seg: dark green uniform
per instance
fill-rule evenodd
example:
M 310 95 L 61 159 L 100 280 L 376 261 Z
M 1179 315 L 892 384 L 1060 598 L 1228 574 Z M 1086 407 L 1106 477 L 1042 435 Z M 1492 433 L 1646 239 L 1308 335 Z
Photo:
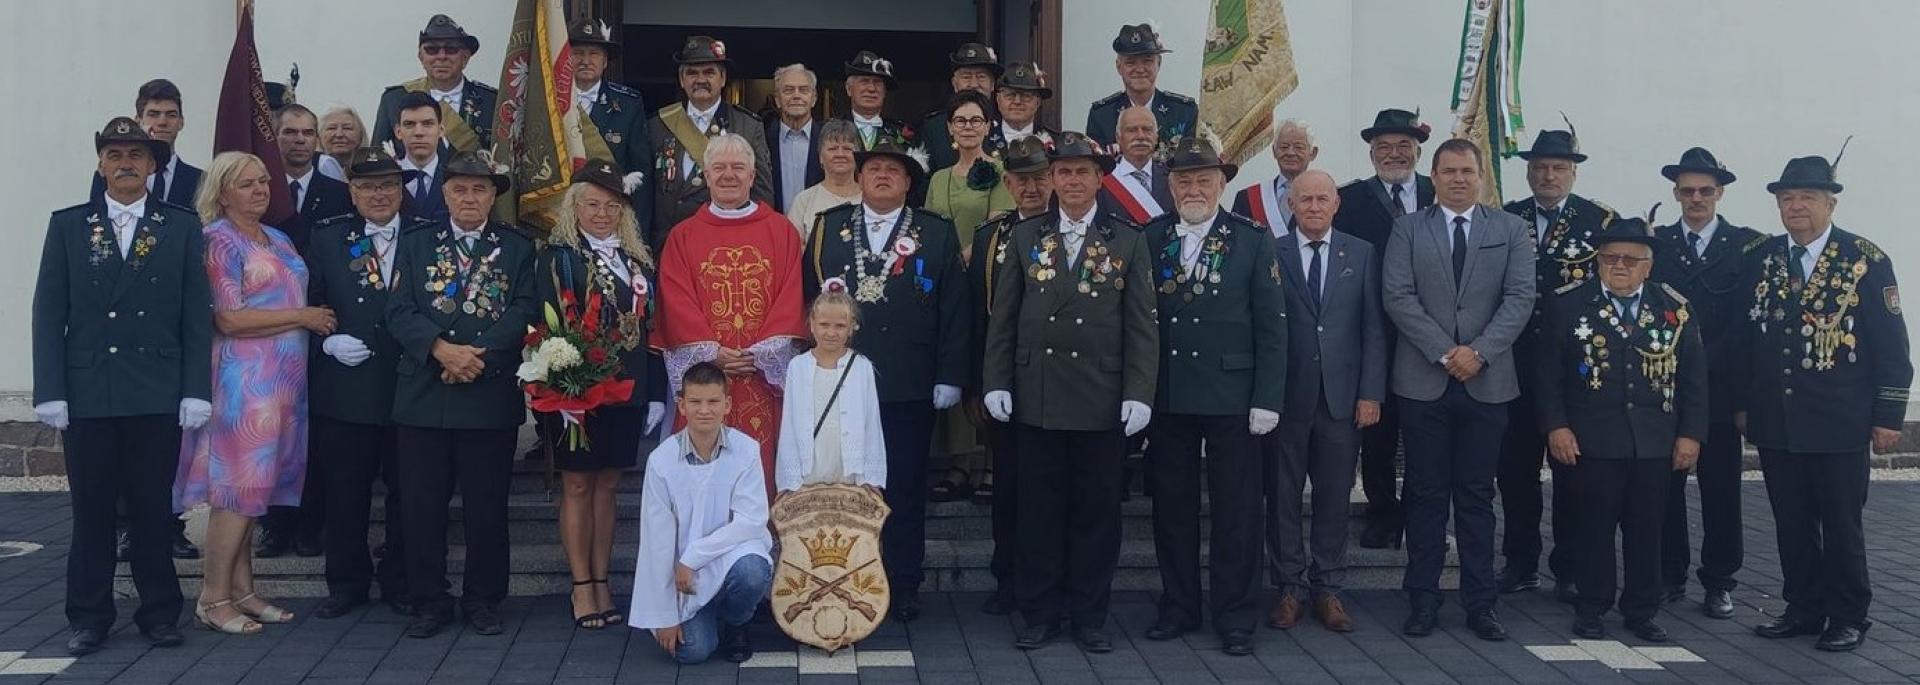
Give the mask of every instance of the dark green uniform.
M 689 154 L 689 142 L 674 133 L 674 126 L 692 126 L 684 102 L 676 102 L 657 110 L 650 118 L 646 130 L 653 161 L 640 170 L 647 172 L 654 195 L 646 239 L 650 248 L 657 252 L 664 246 L 668 232 L 680 222 L 691 216 L 711 198 L 702 176 L 703 162 L 698 156 Z M 709 137 L 723 131 L 736 133 L 747 139 L 754 150 L 755 175 L 751 195 L 753 199 L 762 202 L 771 202 L 773 197 L 771 162 L 765 129 L 760 120 L 745 110 L 722 102 L 717 105 L 713 120 L 704 134 Z
M 643 222 L 640 235 L 645 236 L 650 229 L 644 223 L 652 220 L 654 158 L 648 133 L 648 121 L 653 113 L 646 109 L 641 93 L 627 85 L 602 80 L 597 99 L 589 111 L 590 117 L 614 156 L 613 160 L 622 173 L 639 171 L 645 175 L 632 195 L 634 214 Z
M 1156 89 L 1150 105 L 1159 126 L 1160 140 L 1163 145 L 1178 137 L 1194 135 L 1198 129 L 1198 106 L 1196 101 L 1188 96 Z M 1116 143 L 1117 123 L 1120 112 L 1131 105 L 1126 91 L 1119 91 L 1093 103 L 1089 109 L 1085 132 L 1089 138 L 1109 146 Z
M 499 92 L 492 86 L 466 77 L 458 110 L 459 119 L 477 136 L 478 150 L 491 150 L 493 141 L 493 124 Z M 399 120 L 399 108 L 402 97 L 410 90 L 426 91 L 423 78 L 407 83 L 392 85 L 382 91 L 373 127 L 371 140 L 377 145 L 382 142 L 393 141 L 396 150 L 405 150 L 393 131 Z M 473 150 L 459 150 L 466 153 Z

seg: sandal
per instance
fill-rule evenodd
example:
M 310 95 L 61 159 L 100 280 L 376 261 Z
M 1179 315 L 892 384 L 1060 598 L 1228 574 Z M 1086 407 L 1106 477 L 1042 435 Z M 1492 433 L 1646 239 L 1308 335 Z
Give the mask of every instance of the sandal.
M 972 504 L 983 506 L 992 505 L 994 493 L 994 485 L 992 481 L 992 470 L 983 472 L 980 483 L 974 487 L 971 498 Z
M 241 612 L 262 623 L 275 624 L 284 624 L 293 622 L 296 617 L 294 613 L 274 605 L 259 597 L 257 592 L 250 592 L 245 596 L 232 600 L 234 607 Z M 257 611 L 248 609 L 244 604 L 248 601 L 259 599 L 265 606 Z
M 624 611 L 618 608 L 616 603 L 616 608 L 612 608 L 602 612 L 599 614 L 607 625 L 624 625 L 626 617 Z M 613 603 L 608 579 L 603 578 L 590 581 L 595 584 L 607 585 L 609 589 L 609 602 Z
M 235 635 L 251 635 L 259 633 L 263 628 L 261 624 L 251 619 L 242 611 L 234 607 L 238 615 L 218 624 L 214 623 L 208 614 L 211 610 L 234 605 L 234 600 L 229 599 L 210 603 L 195 603 L 195 618 L 202 627 L 212 631 Z
M 603 613 L 588 613 L 584 615 L 578 614 L 576 607 L 574 618 L 574 622 L 577 628 L 588 630 L 599 630 L 605 627 L 607 623 Z M 594 585 L 596 581 L 590 580 L 581 580 L 570 583 L 576 588 Z

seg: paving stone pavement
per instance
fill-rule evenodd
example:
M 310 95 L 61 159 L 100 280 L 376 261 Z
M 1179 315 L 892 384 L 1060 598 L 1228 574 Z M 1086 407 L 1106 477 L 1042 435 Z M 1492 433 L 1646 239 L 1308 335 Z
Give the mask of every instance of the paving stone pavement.
M 1117 650 L 1107 655 L 1085 655 L 1066 641 L 1026 654 L 1011 647 L 1013 621 L 977 612 L 980 594 L 928 594 L 923 618 L 909 625 L 889 622 L 856 648 L 830 658 L 814 650 L 798 650 L 771 625 L 754 626 L 759 653 L 751 663 L 675 667 L 646 634 L 622 629 L 587 631 L 572 628 L 565 596 L 513 598 L 505 604 L 506 633 L 490 638 L 455 629 L 428 641 L 402 638 L 403 619 L 378 606 L 335 620 L 304 619 L 246 638 L 189 629 L 184 647 L 153 651 L 125 621 L 133 602 L 122 603 L 122 621 L 105 650 L 80 660 L 66 658 L 62 597 L 69 522 L 65 493 L 0 494 L 0 685 L 39 683 L 667 683 L 1182 683 L 1245 682 L 1325 683 L 1642 683 L 1913 682 L 1920 679 L 1920 483 L 1876 482 L 1866 513 L 1875 595 L 1868 643 L 1853 654 L 1827 654 L 1813 650 L 1811 638 L 1772 642 L 1751 635 L 1749 626 L 1780 610 L 1778 564 L 1763 483 L 1745 484 L 1747 557 L 1734 620 L 1704 619 L 1692 603 L 1670 605 L 1660 617 L 1675 639 L 1660 647 L 1638 643 L 1610 618 L 1613 641 L 1577 641 L 1570 636 L 1571 609 L 1540 592 L 1501 597 L 1500 611 L 1514 639 L 1503 643 L 1482 643 L 1465 630 L 1459 606 L 1448 604 L 1439 633 L 1424 639 L 1403 639 L 1397 629 L 1407 610 L 1397 591 L 1355 590 L 1348 604 L 1360 629 L 1340 636 L 1307 621 L 1289 632 L 1261 629 L 1253 658 L 1225 657 L 1212 634 L 1200 633 L 1164 644 L 1139 637 L 1153 619 L 1152 597 L 1145 593 L 1117 594 L 1112 628 Z M 310 613 L 316 600 L 288 600 L 291 609 Z

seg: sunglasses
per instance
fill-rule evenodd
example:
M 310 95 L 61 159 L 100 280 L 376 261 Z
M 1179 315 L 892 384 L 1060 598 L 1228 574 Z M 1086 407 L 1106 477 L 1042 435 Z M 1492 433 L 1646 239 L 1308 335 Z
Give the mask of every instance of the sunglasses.
M 466 49 L 463 44 L 453 43 L 430 43 L 421 45 L 421 50 L 425 53 L 431 55 L 456 54 Z
M 1623 265 L 1633 267 L 1652 260 L 1649 258 L 1644 258 L 1621 254 L 1612 254 L 1602 253 L 1597 255 L 1597 259 L 1604 265 L 1609 266 L 1618 266 Z
M 1678 187 L 1675 192 L 1679 197 L 1690 197 L 1711 198 L 1718 194 L 1719 189 L 1716 187 Z

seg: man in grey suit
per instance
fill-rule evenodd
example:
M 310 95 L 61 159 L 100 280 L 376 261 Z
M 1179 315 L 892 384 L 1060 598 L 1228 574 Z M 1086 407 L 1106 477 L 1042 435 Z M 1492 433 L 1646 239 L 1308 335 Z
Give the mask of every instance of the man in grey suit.
M 1276 255 L 1287 298 L 1287 386 L 1280 429 L 1266 438 L 1268 542 L 1283 590 L 1268 619 L 1272 628 L 1291 629 L 1310 600 L 1314 615 L 1329 631 L 1348 632 L 1355 627 L 1340 598 L 1347 554 L 1349 494 L 1354 484 L 1361 430 L 1378 422 L 1386 392 L 1387 350 L 1373 246 L 1361 239 L 1333 230 L 1332 223 L 1340 202 L 1335 180 L 1323 171 L 1310 169 L 1289 180 L 1288 205 L 1295 230 L 1276 239 Z M 1310 477 L 1314 488 L 1310 544 L 1302 539 L 1302 490 Z
M 1495 592 L 1492 503 L 1495 479 L 1509 403 L 1520 395 L 1511 346 L 1528 323 L 1535 297 L 1535 253 L 1523 222 L 1509 213 L 1477 204 L 1483 160 L 1471 142 L 1455 139 L 1439 145 L 1432 164 L 1437 204 L 1395 220 L 1383 261 L 1383 306 L 1400 333 L 1390 372 L 1392 392 L 1400 398 L 1406 451 L 1407 567 L 1403 582 L 1413 608 L 1402 633 L 1416 637 L 1432 634 L 1442 600 L 1439 579 L 1446 548 L 1446 523 L 1451 503 L 1461 570 L 1460 594 L 1472 631 L 1483 640 L 1502 641 L 1508 635 L 1494 612 Z

